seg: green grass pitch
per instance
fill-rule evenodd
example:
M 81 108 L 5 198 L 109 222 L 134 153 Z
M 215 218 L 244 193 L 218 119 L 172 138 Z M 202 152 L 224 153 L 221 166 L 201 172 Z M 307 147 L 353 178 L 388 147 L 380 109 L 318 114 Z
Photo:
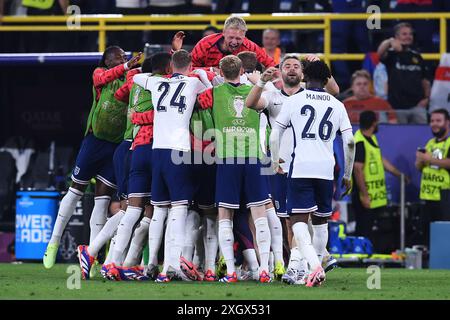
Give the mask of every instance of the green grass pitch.
M 365 268 L 355 269 L 339 268 L 328 273 L 326 282 L 322 287 L 314 288 L 308 288 L 301 286 L 290 286 L 277 282 L 269 284 L 261 284 L 253 282 L 242 282 L 234 284 L 210 283 L 174 282 L 163 284 L 159 284 L 152 282 L 113 282 L 105 280 L 98 274 L 94 279 L 87 281 L 81 281 L 81 288 L 69 290 L 67 286 L 68 278 L 72 275 L 66 272 L 70 265 L 64 264 L 57 264 L 52 270 L 45 270 L 41 264 L 0 264 L 0 299 L 136 299 L 167 300 L 205 300 L 209 299 L 220 300 L 244 300 L 253 299 L 258 300 L 271 299 L 275 300 L 296 299 L 300 300 L 347 299 L 381 300 L 392 299 L 450 299 L 450 270 L 425 270 L 381 269 L 381 289 L 367 289 L 367 281 L 370 276 Z

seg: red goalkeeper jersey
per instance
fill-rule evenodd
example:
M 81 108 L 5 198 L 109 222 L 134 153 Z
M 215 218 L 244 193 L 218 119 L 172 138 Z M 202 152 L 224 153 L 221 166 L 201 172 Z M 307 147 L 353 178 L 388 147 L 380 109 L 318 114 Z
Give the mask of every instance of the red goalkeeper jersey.
M 133 124 L 141 126 L 139 131 L 133 142 L 132 147 L 133 151 L 137 146 L 151 143 L 153 138 L 153 128 L 154 110 L 150 110 L 145 112 L 135 112 L 133 115 L 131 120 Z
M 220 47 L 221 44 L 224 40 L 222 33 L 216 33 L 202 38 L 193 49 L 191 53 L 193 67 L 218 67 L 220 60 L 225 56 L 231 54 L 236 55 L 243 51 L 250 51 L 256 53 L 258 61 L 266 67 L 271 67 L 276 65 L 273 59 L 269 56 L 266 53 L 262 48 L 247 38 L 245 38 L 241 46 L 235 52 L 223 52 Z

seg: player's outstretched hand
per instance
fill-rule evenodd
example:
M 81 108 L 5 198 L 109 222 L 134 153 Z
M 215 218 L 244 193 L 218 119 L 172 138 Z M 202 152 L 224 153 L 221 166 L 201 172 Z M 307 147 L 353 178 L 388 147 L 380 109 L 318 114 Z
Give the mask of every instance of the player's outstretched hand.
M 261 77 L 261 75 L 260 71 L 256 70 L 252 72 L 253 73 L 247 74 L 248 81 L 249 80 L 252 84 L 256 84 Z
M 280 158 L 278 161 L 279 162 L 272 162 L 272 168 L 274 172 L 280 174 L 284 174 L 284 172 L 280 165 L 282 163 L 284 163 L 284 160 Z
M 178 31 L 174 36 L 172 40 L 172 49 L 173 51 L 177 51 L 181 49 L 183 45 L 183 41 L 186 35 L 185 34 L 183 31 Z
M 275 76 L 275 75 L 278 71 L 278 69 L 274 67 L 269 67 L 271 68 L 266 69 L 262 75 L 261 78 L 262 81 L 267 82 L 272 80 Z
M 141 52 L 139 52 L 136 56 L 132 57 L 127 63 L 128 69 L 132 69 L 138 67 L 140 65 L 139 62 L 141 58 L 143 53 Z
M 279 164 L 279 163 L 272 162 L 272 168 L 275 173 L 280 174 L 284 174 L 284 172 L 281 168 Z
M 352 183 L 351 179 L 347 179 L 343 178 L 342 181 L 342 188 L 344 188 L 344 191 L 341 196 L 341 200 L 344 196 L 348 195 L 352 187 Z

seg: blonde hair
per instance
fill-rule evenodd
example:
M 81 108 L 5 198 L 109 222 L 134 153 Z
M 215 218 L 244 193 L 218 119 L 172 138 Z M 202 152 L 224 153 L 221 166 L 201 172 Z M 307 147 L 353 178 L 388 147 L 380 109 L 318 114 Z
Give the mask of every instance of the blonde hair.
M 246 23 L 243 18 L 236 16 L 229 16 L 225 21 L 223 30 L 225 30 L 229 28 L 232 28 L 241 30 L 245 32 L 248 30 L 246 24 Z
M 242 67 L 242 61 L 237 57 L 233 55 L 228 55 L 220 60 L 219 65 L 219 67 L 223 74 L 225 79 L 232 80 L 233 80 L 240 76 L 240 71 Z
M 353 86 L 354 81 L 358 78 L 366 78 L 370 83 L 372 80 L 371 76 L 369 72 L 363 69 L 362 69 L 354 72 L 351 79 L 351 83 Z

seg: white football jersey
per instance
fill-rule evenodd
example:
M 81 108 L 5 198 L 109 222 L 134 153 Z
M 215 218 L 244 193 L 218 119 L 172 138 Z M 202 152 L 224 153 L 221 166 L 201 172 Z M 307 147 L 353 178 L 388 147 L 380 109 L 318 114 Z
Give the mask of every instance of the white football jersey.
M 264 155 L 267 155 L 267 149 L 268 141 L 266 133 L 268 122 L 266 115 L 264 113 L 260 113 L 260 125 L 259 130 L 260 146 Z
M 176 74 L 169 78 L 157 77 L 150 77 L 143 75 L 135 75 L 133 79 L 135 83 L 150 91 L 152 96 L 152 102 L 155 111 L 153 129 L 153 149 L 170 149 L 182 151 L 191 151 L 189 126 L 192 113 L 198 94 L 206 89 L 205 85 L 197 78 Z
M 268 90 L 263 92 L 261 96 L 265 101 L 265 109 L 267 109 L 269 114 L 269 122 L 272 128 L 275 126 L 276 119 L 280 113 L 284 102 L 289 96 L 284 91 L 276 89 L 277 90 Z M 284 160 L 284 163 L 280 164 L 280 166 L 284 172 L 288 172 L 292 158 L 293 149 L 294 141 L 293 134 L 292 130 L 285 130 L 281 138 L 280 145 L 279 154 L 280 152 L 280 158 Z
M 283 104 L 283 108 L 276 120 L 277 125 L 292 130 L 294 135 L 294 150 L 292 171 L 288 173 L 291 178 L 311 178 L 333 180 L 333 176 L 335 161 L 333 150 L 333 143 L 338 129 L 342 132 L 352 129 L 345 107 L 341 102 L 323 90 L 311 90 L 307 89 L 286 99 Z

